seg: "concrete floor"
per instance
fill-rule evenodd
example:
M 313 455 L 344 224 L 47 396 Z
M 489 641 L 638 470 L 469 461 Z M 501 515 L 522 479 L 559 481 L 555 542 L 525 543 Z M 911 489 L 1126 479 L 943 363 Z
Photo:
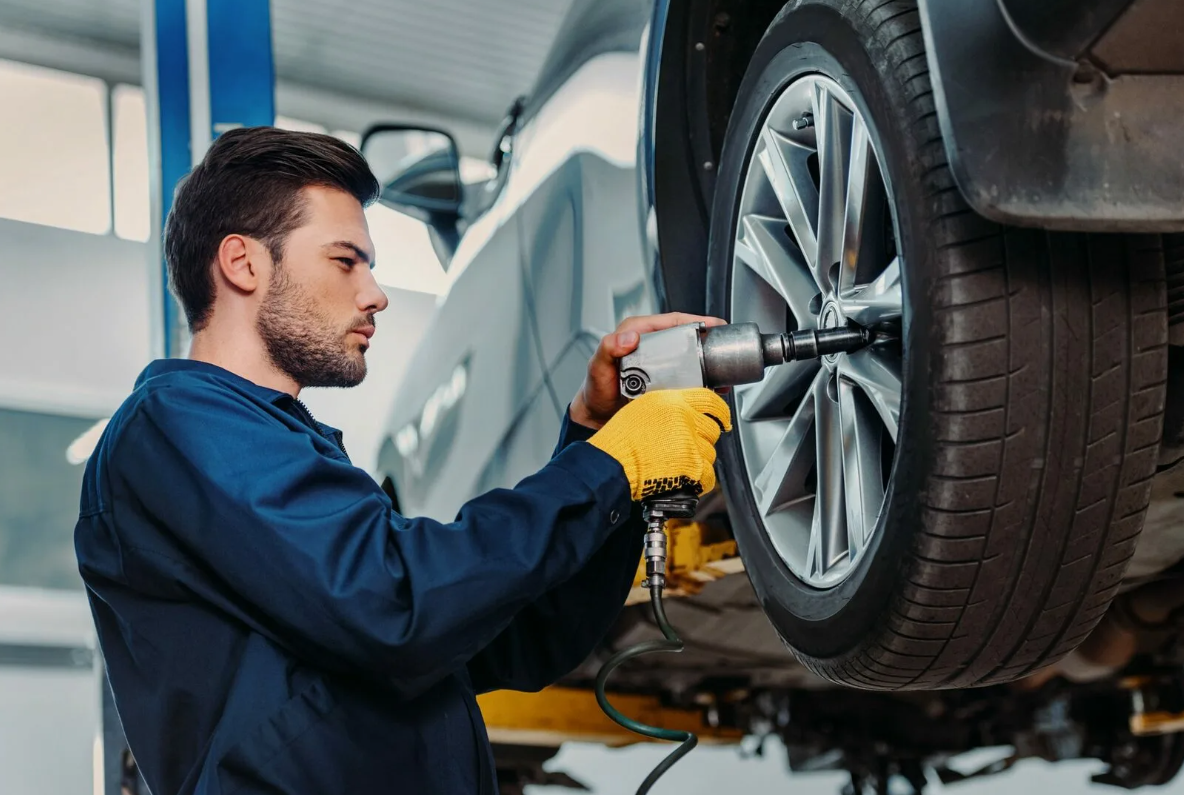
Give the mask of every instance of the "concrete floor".
M 672 768 L 651 791 L 655 795 L 838 795 L 848 779 L 845 774 L 831 773 L 790 774 L 785 770 L 784 749 L 778 741 L 768 741 L 764 758 L 740 759 L 735 748 L 698 748 Z M 1089 776 L 1103 768 L 1100 762 L 1082 761 L 1054 764 L 1031 759 L 1000 775 L 945 787 L 934 783 L 928 795 L 1117 795 L 1125 791 L 1089 783 Z M 644 744 L 618 749 L 607 749 L 593 745 L 568 744 L 546 765 L 549 770 L 562 770 L 589 787 L 593 795 L 632 795 L 650 770 L 668 753 L 670 747 Z M 1142 790 L 1157 795 L 1184 795 L 1184 775 L 1165 787 Z M 574 790 L 550 787 L 527 787 L 526 795 L 573 795 Z M 995 751 L 983 751 L 990 759 L 976 760 L 967 755 L 959 768 L 968 771 L 999 756 Z

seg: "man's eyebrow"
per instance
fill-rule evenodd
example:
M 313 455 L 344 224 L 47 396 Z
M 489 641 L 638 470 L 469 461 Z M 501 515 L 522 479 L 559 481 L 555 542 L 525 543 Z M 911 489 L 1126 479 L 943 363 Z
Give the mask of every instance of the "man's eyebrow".
M 373 268 L 374 264 L 373 260 L 367 252 L 359 246 L 352 242 L 343 240 L 324 245 L 323 250 L 328 251 L 337 248 L 344 248 L 352 250 L 358 258 Z

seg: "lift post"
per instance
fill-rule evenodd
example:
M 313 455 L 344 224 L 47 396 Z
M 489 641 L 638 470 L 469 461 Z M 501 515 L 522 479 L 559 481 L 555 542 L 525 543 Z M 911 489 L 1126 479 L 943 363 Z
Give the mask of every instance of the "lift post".
M 143 0 L 141 21 L 142 71 L 147 113 L 152 224 L 149 245 L 149 276 L 154 354 L 165 357 L 182 355 L 187 346 L 186 329 L 177 304 L 168 293 L 161 236 L 177 184 L 203 156 L 216 136 L 235 127 L 273 125 L 275 116 L 274 74 L 270 11 L 268 0 Z

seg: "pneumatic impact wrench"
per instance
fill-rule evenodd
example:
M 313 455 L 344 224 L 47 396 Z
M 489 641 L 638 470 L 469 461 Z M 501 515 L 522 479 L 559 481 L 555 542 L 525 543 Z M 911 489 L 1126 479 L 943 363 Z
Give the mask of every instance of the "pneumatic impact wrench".
M 625 398 L 634 399 L 649 391 L 664 389 L 708 388 L 717 389 L 762 381 L 767 367 L 861 349 L 875 341 L 874 331 L 858 326 L 794 331 L 782 334 L 762 334 L 754 322 L 710 327 L 701 322 L 642 335 L 635 351 L 620 359 L 620 389 Z M 698 504 L 698 494 L 682 490 L 647 496 L 642 501 L 643 517 L 647 525 L 644 546 L 646 577 L 642 585 L 649 590 L 655 620 L 664 638 L 640 643 L 613 655 L 602 667 L 597 677 L 596 694 L 599 705 L 610 718 L 627 729 L 651 738 L 681 743 L 645 778 L 636 795 L 644 795 L 667 770 L 695 747 L 698 738 L 692 733 L 649 726 L 627 718 L 610 705 L 605 692 L 609 673 L 628 660 L 650 652 L 680 652 L 684 646 L 667 620 L 662 599 L 666 578 L 667 547 L 666 520 L 693 518 Z

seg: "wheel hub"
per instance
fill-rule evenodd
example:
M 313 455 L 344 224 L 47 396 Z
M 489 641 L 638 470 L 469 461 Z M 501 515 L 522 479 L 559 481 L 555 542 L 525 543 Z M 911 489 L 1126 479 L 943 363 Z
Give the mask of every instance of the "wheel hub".
M 829 329 L 846 327 L 847 321 L 838 302 L 832 299 L 824 303 L 818 318 L 818 328 L 823 329 Z M 841 354 L 833 354 L 822 357 L 823 364 L 832 370 L 836 368 Z

